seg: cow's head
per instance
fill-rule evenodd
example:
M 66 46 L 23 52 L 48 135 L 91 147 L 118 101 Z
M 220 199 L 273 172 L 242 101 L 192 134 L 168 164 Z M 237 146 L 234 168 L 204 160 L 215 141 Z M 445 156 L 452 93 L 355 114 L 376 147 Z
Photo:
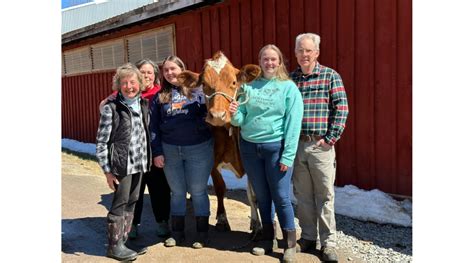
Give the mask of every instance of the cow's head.
M 180 84 L 189 88 L 194 88 L 202 84 L 204 93 L 206 94 L 207 100 L 208 114 L 206 120 L 210 125 L 219 126 L 230 125 L 230 120 L 229 105 L 232 100 L 237 99 L 238 91 L 242 83 L 251 82 L 260 75 L 260 67 L 253 64 L 244 65 L 240 70 L 235 68 L 229 60 L 224 55 L 220 50 L 213 55 L 212 59 L 206 60 L 203 71 L 199 74 L 189 71 L 185 71 L 178 76 L 178 80 Z

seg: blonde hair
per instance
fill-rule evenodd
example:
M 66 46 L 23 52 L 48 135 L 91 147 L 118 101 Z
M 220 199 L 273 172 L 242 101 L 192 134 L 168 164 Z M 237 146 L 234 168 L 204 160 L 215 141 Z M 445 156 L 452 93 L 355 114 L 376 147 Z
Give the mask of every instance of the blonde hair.
M 145 90 L 146 87 L 144 85 L 143 77 L 141 73 L 136 66 L 130 63 L 127 63 L 117 68 L 116 73 L 113 78 L 113 81 L 112 90 L 120 90 L 121 82 L 122 78 L 129 77 L 134 75 L 136 76 L 139 83 L 140 92 L 141 91 Z
M 277 79 L 282 80 L 288 80 L 289 78 L 288 72 L 285 65 L 284 60 L 283 54 L 282 53 L 278 47 L 272 44 L 268 44 L 263 47 L 260 51 L 258 56 L 259 64 L 264 51 L 268 49 L 271 49 L 275 51 L 279 57 L 280 63 L 276 71 L 275 76 Z M 263 77 L 263 69 L 260 73 L 259 77 Z

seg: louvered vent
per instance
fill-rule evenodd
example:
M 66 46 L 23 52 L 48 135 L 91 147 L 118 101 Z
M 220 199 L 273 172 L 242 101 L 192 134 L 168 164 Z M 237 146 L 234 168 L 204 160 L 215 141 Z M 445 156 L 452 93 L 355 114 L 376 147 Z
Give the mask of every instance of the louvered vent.
M 99 70 L 114 69 L 125 63 L 124 62 L 124 44 L 122 40 L 98 44 L 96 45 L 92 45 L 92 65 L 94 70 Z
M 82 48 L 74 50 L 64 52 L 64 64 L 65 62 L 64 68 L 65 74 L 72 74 L 77 73 L 88 72 L 92 70 L 92 63 L 91 59 L 90 48 L 88 47 L 86 48 Z
M 134 63 L 139 60 L 144 58 L 148 58 L 159 63 L 163 60 L 168 56 L 175 54 L 174 49 L 174 26 L 167 26 L 154 31 L 131 37 L 127 39 L 128 61 Z

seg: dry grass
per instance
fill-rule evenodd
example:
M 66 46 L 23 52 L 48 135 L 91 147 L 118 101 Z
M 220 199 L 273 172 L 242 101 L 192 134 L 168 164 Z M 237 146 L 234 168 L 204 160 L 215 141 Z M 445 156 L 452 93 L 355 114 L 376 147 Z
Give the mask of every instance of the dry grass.
M 80 153 L 68 150 L 63 148 L 62 151 L 62 174 L 73 174 L 77 175 L 81 174 L 102 176 L 103 173 L 94 156 L 88 155 L 89 154 Z

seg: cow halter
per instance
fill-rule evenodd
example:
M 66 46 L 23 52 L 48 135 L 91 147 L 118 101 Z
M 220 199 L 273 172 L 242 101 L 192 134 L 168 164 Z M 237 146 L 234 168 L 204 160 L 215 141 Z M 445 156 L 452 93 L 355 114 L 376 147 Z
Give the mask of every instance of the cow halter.
M 221 71 L 225 66 L 228 62 L 228 60 L 226 56 L 221 52 L 218 58 L 213 60 L 207 60 L 205 63 L 219 75 Z M 241 93 L 237 94 L 237 92 L 240 88 L 235 90 L 234 96 L 231 97 L 231 96 L 223 92 L 217 91 L 208 96 L 209 95 L 205 95 L 208 101 L 210 102 L 210 101 L 214 96 L 219 95 L 223 96 L 230 102 L 236 100 L 236 97 L 244 94 L 245 93 Z M 246 99 L 242 102 L 239 104 L 244 104 L 248 102 L 248 97 L 246 97 Z
M 205 95 L 208 101 L 209 101 L 214 97 L 218 95 L 224 96 L 229 102 L 235 101 L 237 97 L 241 95 L 245 95 L 245 93 L 243 92 L 237 93 L 240 88 L 235 90 L 234 96 L 231 96 L 223 92 L 217 91 L 208 96 L 209 95 Z M 240 105 L 247 103 L 249 99 L 250 98 L 246 96 L 245 100 L 241 102 L 240 101 Z
M 206 99 L 210 102 L 212 98 L 218 95 L 220 95 L 224 97 L 230 102 L 236 100 L 237 96 L 244 95 L 246 94 L 243 92 L 237 93 L 238 90 L 240 90 L 240 88 L 235 90 L 234 96 L 231 96 L 223 92 L 218 91 L 213 93 L 210 95 L 209 96 L 205 94 Z M 250 97 L 246 96 L 245 100 L 239 103 L 242 105 L 248 102 L 249 98 Z M 233 132 L 232 125 L 229 129 L 229 131 L 228 136 L 231 137 Z

